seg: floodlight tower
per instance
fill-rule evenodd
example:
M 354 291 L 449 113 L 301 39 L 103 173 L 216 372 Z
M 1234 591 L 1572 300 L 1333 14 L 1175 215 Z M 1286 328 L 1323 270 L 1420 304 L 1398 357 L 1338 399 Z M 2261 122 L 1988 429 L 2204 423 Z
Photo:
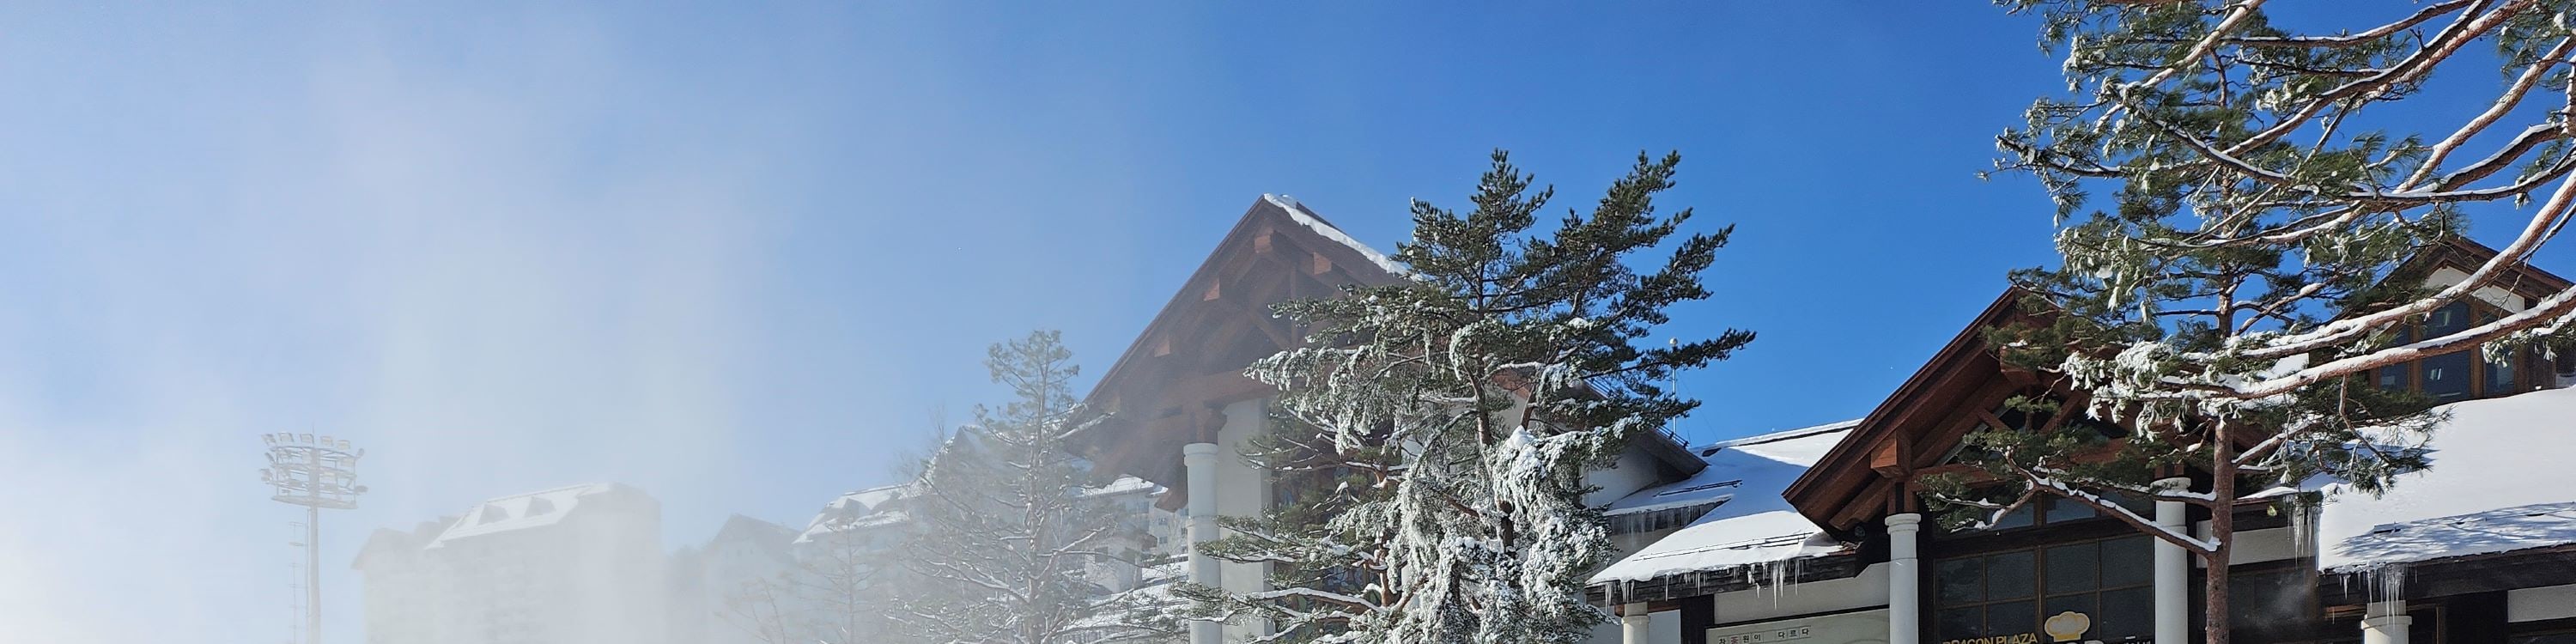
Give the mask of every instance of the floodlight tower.
M 356 483 L 355 465 L 365 450 L 353 450 L 347 440 L 324 435 L 281 433 L 263 435 L 269 465 L 261 470 L 261 480 L 274 488 L 273 500 L 305 507 L 307 511 L 305 546 L 309 562 L 305 569 L 306 612 L 307 623 L 305 644 L 319 644 L 320 639 L 319 510 L 324 509 L 353 509 L 357 496 L 368 489 Z

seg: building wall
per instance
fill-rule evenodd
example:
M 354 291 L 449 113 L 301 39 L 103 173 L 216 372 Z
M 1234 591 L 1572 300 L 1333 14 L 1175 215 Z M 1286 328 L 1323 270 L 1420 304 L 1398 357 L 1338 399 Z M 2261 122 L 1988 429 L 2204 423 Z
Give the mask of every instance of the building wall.
M 2555 586 L 2511 590 L 2506 593 L 2506 619 L 2510 622 L 2527 622 L 2556 619 L 2576 618 L 2576 585 Z
M 1267 431 L 1266 399 L 1233 402 L 1223 410 L 1224 422 L 1218 436 L 1218 443 L 1224 450 L 1217 463 L 1217 509 L 1220 516 L 1258 516 L 1269 510 L 1270 484 L 1268 473 L 1247 463 L 1240 455 L 1247 446 L 1247 441 Z M 1222 564 L 1223 587 L 1230 592 L 1245 593 L 1267 590 L 1265 567 L 1260 564 L 1227 562 Z M 1267 630 L 1263 624 L 1237 624 L 1226 627 L 1228 642 L 1241 641 Z
M 1726 625 L 1764 622 L 1788 617 L 1887 606 L 1889 601 L 1888 564 L 1882 563 L 1867 567 L 1854 577 L 1719 594 L 1715 598 L 1715 624 Z
M 370 557 L 362 572 L 368 603 L 367 641 L 376 644 L 661 644 L 667 625 L 657 502 L 637 491 L 621 488 L 617 491 L 584 496 L 578 509 L 554 524 L 435 543 L 406 553 Z
M 1585 475 L 1586 482 L 1598 488 L 1583 499 L 1586 504 L 1594 506 L 1603 506 L 1649 487 L 1666 482 L 1657 477 L 1661 468 L 1654 458 L 1639 450 L 1631 449 L 1622 453 L 1611 468 L 1593 470 Z

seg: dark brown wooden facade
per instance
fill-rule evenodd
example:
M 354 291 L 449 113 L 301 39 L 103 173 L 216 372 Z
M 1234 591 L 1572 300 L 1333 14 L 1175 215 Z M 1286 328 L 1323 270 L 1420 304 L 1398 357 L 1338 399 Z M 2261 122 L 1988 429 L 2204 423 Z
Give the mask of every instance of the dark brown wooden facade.
M 1363 252 L 1316 229 L 1324 220 L 1285 198 L 1263 197 L 1254 204 L 1097 383 L 1084 402 L 1106 416 L 1080 437 L 1085 452 L 1106 470 L 1144 478 L 1171 489 L 1160 504 L 1168 510 L 1184 506 L 1188 493 L 1181 452 L 1185 444 L 1213 440 L 1224 405 L 1270 395 L 1272 388 L 1241 374 L 1250 362 L 1301 342 L 1303 331 L 1270 313 L 1271 304 L 1297 299 L 1333 296 L 1345 285 L 1386 285 L 1401 280 Z
M 1993 411 L 2014 395 L 2044 392 L 2074 402 L 2081 394 L 2051 387 L 2055 377 L 2005 365 L 1984 339 L 1988 329 L 2036 320 L 2019 305 L 2021 293 L 2009 290 L 1988 305 L 1785 493 L 1790 504 L 1815 524 L 1863 546 L 1850 561 L 1824 569 L 1853 570 L 1887 561 L 1882 521 L 1891 514 L 1923 512 L 1920 480 L 1927 475 L 1965 471 L 1965 466 L 1945 464 L 1966 435 L 1984 426 L 2008 426 Z M 2566 633 L 2576 642 L 2576 620 L 2507 624 L 2501 601 L 2507 590 L 2576 583 L 2576 547 L 2560 547 L 2430 561 L 2408 565 L 2400 594 L 2408 603 L 2414 642 L 2521 642 L 2537 633 Z M 2228 577 L 2240 604 L 2263 602 L 2295 610 L 2236 618 L 2239 641 L 2284 642 L 2358 642 L 2358 623 L 2377 578 L 2318 572 L 2311 557 L 2232 566 Z M 2079 507 L 2066 522 L 1989 531 L 1959 532 L 1929 529 L 1923 541 L 1923 641 L 1938 641 L 1946 609 L 2056 598 L 2036 592 L 2029 597 L 1955 603 L 1942 598 L 1941 578 L 1949 565 L 1976 560 L 2033 556 L 2087 544 L 2121 544 L 2122 552 L 2144 552 L 2146 537 Z M 2546 385 L 2571 367 L 2527 353 L 2513 357 L 2500 372 L 2472 348 L 2383 369 L 2407 375 L 2392 385 L 2422 389 L 2434 369 L 2474 369 L 2461 393 L 2437 399 L 2438 403 L 2511 395 Z M 2399 269 L 2397 276 L 2419 280 L 2442 268 L 2472 271 L 2497 253 L 2473 242 L 2459 239 L 2433 248 Z M 2570 287 L 2568 279 L 2527 266 L 2514 270 L 2494 284 L 2529 304 Z M 2504 313 L 2501 307 L 2469 297 L 2442 312 L 2460 320 L 2427 319 L 2424 323 L 2480 324 Z M 2094 605 L 2109 611 L 2113 591 L 2144 598 L 2144 580 L 2124 577 L 2115 585 L 2106 575 Z M 2290 527 L 2285 519 L 2255 506 L 2236 515 L 2240 531 Z M 2206 570 L 2190 571 L 2191 600 L 2196 607 Z M 1718 624 L 1692 622 L 1684 615 L 1686 633 Z M 1721 581 L 1724 574 L 1710 572 L 1690 581 Z M 2207 510 L 2194 507 L 2190 521 L 2207 520 Z M 2467 366 L 2450 366 L 2465 357 Z

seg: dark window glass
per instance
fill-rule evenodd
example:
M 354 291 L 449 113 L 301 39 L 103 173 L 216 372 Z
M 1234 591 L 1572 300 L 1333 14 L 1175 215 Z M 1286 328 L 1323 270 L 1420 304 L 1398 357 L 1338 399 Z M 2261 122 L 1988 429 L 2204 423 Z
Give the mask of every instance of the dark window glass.
M 2032 551 L 2019 551 L 1986 556 L 1986 578 L 1988 599 L 2003 600 L 2025 598 L 2033 595 L 2035 578 L 2034 557 Z
M 2124 494 L 2114 492 L 2102 494 L 2102 498 L 2112 504 L 2126 509 L 2143 517 L 2152 518 L 2154 511 L 2153 502 L 2148 500 Z
M 2404 390 L 2411 389 L 2411 370 L 2414 365 L 2410 363 L 2384 367 L 2377 369 L 2377 382 L 2380 387 L 2393 390 Z
M 2140 535 L 2101 542 L 2102 586 L 2113 587 L 2152 583 L 2153 548 L 2154 542 L 2152 537 Z
M 2425 323 L 2424 337 L 2436 337 L 2464 330 L 2469 326 L 2470 304 L 2465 301 L 2456 301 L 2434 311 Z
M 1941 593 L 1934 626 L 1944 639 L 2035 634 L 2046 618 L 2073 611 L 2093 619 L 2092 638 L 2110 642 L 2128 641 L 2127 636 L 2109 637 L 2103 634 L 2134 631 L 2142 636 L 2151 628 L 2152 600 L 2151 576 L 2152 542 L 2144 534 L 2110 539 L 2057 544 L 2028 550 L 2009 551 L 1936 562 L 1937 588 L 1965 587 L 1964 577 L 1972 574 L 1984 585 L 1984 600 L 1963 600 L 1968 591 Z M 2105 631 L 2105 619 L 2132 624 Z M 2131 570 L 2110 570 L 2113 565 L 2127 566 Z
M 2047 503 L 2047 511 L 2044 516 L 2044 522 L 2051 523 L 2084 519 L 2096 516 L 2095 511 L 2089 506 L 2079 501 L 2060 498 L 2048 498 Z
M 2042 603 L 2040 616 L 2044 619 L 2065 612 L 2074 612 L 2090 616 L 2097 616 L 2097 594 L 2083 594 L 2051 596 Z
M 2464 351 L 2423 359 L 2421 365 L 2423 382 L 2422 391 L 2438 400 L 2447 401 L 2466 397 L 2470 392 L 2471 351 Z
M 2229 578 L 2231 598 L 2229 613 L 2234 631 L 2243 639 L 2255 641 L 2278 641 L 2296 637 L 2311 630 L 2318 615 L 2315 578 L 2310 571 L 2298 567 L 2266 571 L 2234 573 Z
M 1986 613 L 1988 635 L 2003 635 L 2038 632 L 2038 622 L 2032 601 L 2022 600 L 1988 605 Z
M 2045 590 L 2051 594 L 2075 591 L 2097 590 L 2101 571 L 2098 565 L 2098 547 L 2093 541 L 2075 544 L 2050 547 L 2045 550 Z
M 1936 565 L 1937 597 L 1944 605 L 1982 601 L 1984 597 L 1984 586 L 1980 558 L 1962 558 L 1941 561 Z
M 1976 606 L 1941 610 L 1936 615 L 1936 634 L 1940 639 L 1945 640 L 1979 637 L 1986 634 L 1983 628 L 1983 613 L 1981 608 Z
M 2509 356 L 2504 360 L 2485 363 L 2485 395 L 2500 395 L 2513 392 L 2516 388 L 2516 374 L 2515 363 L 2519 358 L 2519 351 L 2515 355 Z
M 2108 642 L 2115 642 L 2130 638 L 2144 638 L 2153 635 L 2153 600 L 2152 587 L 2137 587 L 2104 592 L 2100 594 L 2101 610 L 2094 615 L 2094 628 L 2090 636 Z
M 2006 513 L 1995 521 L 1990 529 L 2006 529 L 2031 526 L 2034 522 L 2034 504 L 2025 504 Z

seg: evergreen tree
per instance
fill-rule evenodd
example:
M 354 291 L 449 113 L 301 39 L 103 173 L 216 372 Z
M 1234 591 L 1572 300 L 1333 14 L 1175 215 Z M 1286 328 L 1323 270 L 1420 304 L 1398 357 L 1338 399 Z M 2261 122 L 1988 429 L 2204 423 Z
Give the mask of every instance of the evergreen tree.
M 918 496 L 908 504 L 909 539 L 902 551 L 907 573 L 893 616 L 902 635 L 923 642 L 1049 644 L 1130 641 L 1169 636 L 1171 626 L 1150 607 L 1126 595 L 1112 595 L 1089 573 L 1106 565 L 1134 565 L 1122 559 L 1142 537 L 1140 525 L 1094 493 L 1089 465 L 1071 454 L 1065 437 L 1079 425 L 1069 382 L 1079 373 L 1056 331 L 1042 331 L 991 347 L 986 363 L 995 382 L 1010 387 L 1015 399 L 998 409 L 977 407 L 974 422 L 947 441 L 924 463 Z
M 1236 534 L 1203 546 L 1222 560 L 1271 564 L 1273 591 L 1239 595 L 1193 586 L 1203 617 L 1268 620 L 1276 641 L 1361 642 L 1574 642 L 1607 615 L 1582 600 L 1583 581 L 1614 554 L 1602 515 L 1582 502 L 1586 471 L 1606 464 L 1630 437 L 1658 430 L 1697 405 L 1666 388 L 1673 373 L 1723 359 L 1753 336 L 1737 329 L 1657 346 L 1644 340 L 1667 324 L 1671 306 L 1709 297 L 1700 280 L 1732 228 L 1681 236 L 1658 265 L 1637 265 L 1691 221 L 1690 209 L 1659 217 L 1652 197 L 1670 187 L 1679 156 L 1641 157 L 1588 215 L 1570 211 L 1550 229 L 1538 224 L 1553 189 L 1538 189 L 1497 150 L 1466 215 L 1419 202 L 1413 204 L 1414 237 L 1396 255 L 1413 278 L 1393 286 L 1347 289 L 1342 297 L 1283 303 L 1275 311 L 1307 328 L 1310 343 L 1257 361 L 1246 374 L 1280 388 L 1269 437 L 1250 455 L 1296 498 L 1265 517 L 1222 519 Z
M 818 535 L 809 542 L 796 544 L 795 566 L 773 577 L 749 581 L 724 593 L 725 619 L 731 626 L 766 644 L 869 644 L 883 641 L 889 590 L 879 577 L 888 565 L 885 549 L 869 540 L 869 536 L 841 530 Z
M 2007 361 L 2057 377 L 2074 396 L 2016 398 L 2012 420 L 1974 435 L 1970 453 L 2003 487 L 1973 489 L 1951 480 L 1938 496 L 1969 522 L 2045 494 L 2083 503 L 2195 554 L 2212 570 L 2227 570 L 2236 509 L 2268 502 L 2322 476 L 2375 492 L 2395 474 L 2424 464 L 2416 452 L 2442 418 L 2424 412 L 2426 400 L 2370 387 L 2367 370 L 2483 345 L 2491 359 L 2532 342 L 2565 342 L 2576 316 L 2576 291 L 2556 293 L 2523 312 L 2453 333 L 2407 339 L 2402 327 L 2481 288 L 2498 285 L 2568 220 L 2576 194 L 2576 152 L 2566 111 L 2576 44 L 2565 1 L 2446 0 L 2351 31 L 2304 35 L 2273 26 L 2266 0 L 1997 0 L 2043 18 L 2042 48 L 2063 55 L 2071 96 L 2038 100 L 2027 112 L 2028 125 L 2000 136 L 2003 169 L 2034 173 L 2058 205 L 2060 266 L 2014 273 L 2040 323 L 2017 325 L 1990 336 Z M 2395 274 L 2405 260 L 2459 233 L 2471 214 L 2525 205 L 2542 198 L 2500 254 L 2456 285 L 2417 289 L 2421 277 Z M 2457 59 L 2479 65 L 2478 48 L 2494 51 L 2502 83 L 2469 98 L 2486 108 L 2451 126 L 2377 108 L 2426 93 L 2433 70 Z M 2154 526 L 2105 495 L 2192 503 L 2210 511 L 2214 534 L 2206 538 Z M 2208 575 L 2207 641 L 2228 642 L 2226 574 Z M 2360 5 L 2334 0 L 2306 4 L 2326 17 L 2349 18 Z M 2152 479 L 2193 472 L 2199 489 L 2153 489 Z M 2076 217 L 2100 188 L 2112 191 L 2109 205 Z

